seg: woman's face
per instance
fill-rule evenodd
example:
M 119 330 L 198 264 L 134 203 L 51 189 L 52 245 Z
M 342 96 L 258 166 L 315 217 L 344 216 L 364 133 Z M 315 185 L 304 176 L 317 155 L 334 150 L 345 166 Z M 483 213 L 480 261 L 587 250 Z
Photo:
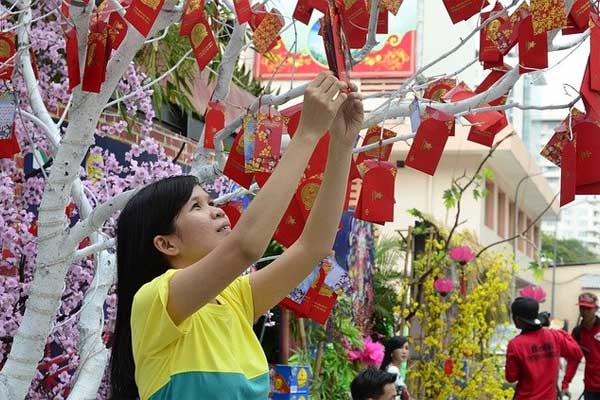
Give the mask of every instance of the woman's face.
M 189 199 L 180 211 L 174 222 L 176 232 L 166 236 L 176 248 L 176 254 L 170 256 L 172 266 L 176 268 L 182 268 L 190 265 L 198 261 L 215 248 L 231 231 L 230 223 L 225 213 L 219 208 L 214 206 L 209 196 L 200 186 L 196 186 Z
M 410 353 L 409 350 L 408 342 L 406 342 L 402 347 L 395 349 L 392 353 L 392 359 L 397 362 L 400 362 L 407 361 L 409 358 Z

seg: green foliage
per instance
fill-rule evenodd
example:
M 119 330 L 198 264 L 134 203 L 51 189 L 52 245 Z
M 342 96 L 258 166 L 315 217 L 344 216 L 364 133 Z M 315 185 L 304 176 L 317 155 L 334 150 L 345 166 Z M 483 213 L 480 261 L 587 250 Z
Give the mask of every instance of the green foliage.
M 600 257 L 592 251 L 588 250 L 582 242 L 576 239 L 559 239 L 555 240 L 554 236 L 544 233 L 542 235 L 542 246 L 541 255 L 547 260 L 554 260 L 555 256 L 554 248 L 556 244 L 556 252 L 557 264 L 597 262 Z
M 450 189 L 445 190 L 443 194 L 444 206 L 445 204 L 446 209 L 454 208 L 459 200 L 460 200 L 461 192 L 460 194 L 460 189 L 456 183 L 453 183 Z

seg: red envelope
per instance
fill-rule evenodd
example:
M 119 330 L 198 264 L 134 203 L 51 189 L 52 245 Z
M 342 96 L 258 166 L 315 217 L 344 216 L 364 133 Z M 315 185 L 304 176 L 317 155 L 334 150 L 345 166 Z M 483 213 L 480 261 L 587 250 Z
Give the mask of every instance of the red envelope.
M 362 187 L 359 199 L 360 209 L 360 219 L 379 224 L 383 224 L 388 221 L 393 221 L 394 197 L 394 188 L 396 169 L 392 163 L 383 161 L 372 160 L 368 160 L 364 163 L 366 171 L 363 177 Z M 358 217 L 355 212 L 355 217 Z
M 246 189 L 249 189 L 252 183 L 253 178 L 253 174 L 245 172 L 244 147 L 242 139 L 243 137 L 243 129 L 237 135 L 234 140 L 225 165 L 223 171 L 224 174 Z
M 587 30 L 587 26 L 582 28 L 578 27 L 577 24 L 571 15 L 570 13 L 567 18 L 567 23 L 566 27 L 561 30 L 562 35 L 570 35 L 582 33 L 586 31 Z
M 14 67 L 16 59 L 9 60 L 15 55 L 16 48 L 15 47 L 15 41 L 16 35 L 12 32 L 0 32 L 0 64 L 4 64 L 0 68 L 0 79 L 5 80 L 11 80 Z
M 396 132 L 378 126 L 374 126 L 368 129 L 367 133 L 362 142 L 361 147 L 379 142 L 380 138 L 384 140 L 396 137 Z M 387 161 L 391 154 L 392 148 L 392 144 L 388 144 L 374 149 L 359 153 L 355 163 L 359 165 L 368 159 L 378 159 L 383 161 Z
M 101 86 L 105 79 L 106 66 L 108 62 L 107 54 L 109 50 L 108 45 L 108 29 L 105 23 L 100 22 L 92 27 L 88 36 L 88 42 L 86 56 L 86 62 L 83 75 L 82 90 L 89 92 L 100 93 Z
M 446 9 L 454 25 L 455 24 L 463 20 L 467 20 L 474 15 L 479 13 L 483 8 L 487 7 L 489 3 L 488 0 L 443 0 Z
M 535 34 L 533 33 L 532 17 L 528 16 L 521 24 L 519 28 L 519 69 L 521 74 L 529 72 L 533 70 L 540 70 L 548 67 L 548 52 L 547 33 Z
M 456 86 L 456 79 L 452 78 L 444 78 L 433 81 L 425 90 L 423 96 L 424 98 L 433 100 L 437 102 L 441 102 L 444 95 Z
M 488 129 L 499 122 L 503 117 L 502 113 L 495 111 L 484 111 L 465 115 L 466 119 L 473 124 L 476 124 L 477 128 L 484 131 Z M 475 95 L 464 82 L 460 82 L 457 86 L 444 95 L 443 100 L 447 102 L 452 102 L 452 103 L 464 100 L 474 96 Z
M 377 27 L 376 32 L 378 34 L 387 34 L 388 32 L 388 12 L 385 10 L 380 10 L 378 17 Z
M 576 169 L 577 175 L 576 182 L 577 186 L 600 183 L 600 168 L 597 167 L 600 165 L 600 127 L 595 123 L 587 120 L 578 124 L 573 127 L 576 137 L 576 150 L 577 156 Z
M 496 33 L 496 45 L 502 54 L 505 55 L 516 45 L 519 37 L 519 31 L 521 23 L 530 15 L 530 10 L 527 2 L 523 2 L 513 13 L 510 17 L 501 24 Z
M 335 292 L 324 284 L 325 278 L 328 272 L 321 268 L 319 272 L 319 280 L 317 284 L 318 289 L 312 287 L 309 291 L 314 290 L 310 297 L 311 301 L 311 306 L 309 311 L 305 317 L 324 325 L 336 303 L 337 295 Z
M 366 43 L 369 21 L 369 10 L 368 5 L 365 0 L 344 1 L 340 0 L 335 0 L 336 6 L 339 12 L 347 44 L 350 49 L 358 49 L 363 47 Z
M 563 147 L 566 142 L 571 140 L 570 138 L 571 134 L 569 131 L 569 118 L 568 115 L 556 129 L 555 127 L 555 133 L 541 151 L 540 155 L 560 168 Z M 573 127 L 585 119 L 585 114 L 576 108 L 572 109 L 571 125 Z M 575 146 L 575 137 L 573 137 L 573 143 Z
M 5 135 L 0 135 L 0 159 L 7 158 L 13 158 L 13 156 L 21 151 L 15 132 L 15 125 L 13 122 L 12 133 L 7 137 L 3 136 Z
M 408 166 L 421 171 L 433 176 L 440 160 L 448 137 L 453 129 L 455 124 L 454 117 L 442 111 L 437 110 L 431 107 L 427 107 L 422 117 L 422 120 L 404 163 Z
M 251 17 L 252 13 L 250 4 L 250 0 L 234 0 L 234 5 L 237 18 L 240 25 L 249 21 Z
M 243 205 L 242 201 L 236 200 L 234 201 L 230 201 L 226 203 L 218 206 L 223 210 L 227 216 L 231 225 L 231 228 L 234 228 L 242 214 L 243 210 Z
M 575 0 L 570 12 L 569 15 L 578 27 L 584 30 L 588 29 L 589 17 L 590 19 L 591 4 L 589 0 Z
M 201 70 L 218 54 L 219 50 L 210 27 L 207 20 L 203 19 L 192 28 L 189 38 L 199 69 Z
M 575 199 L 576 185 L 576 165 L 577 159 L 575 146 L 571 141 L 567 140 L 563 147 L 561 157 L 561 178 L 560 205 L 561 207 L 571 202 Z
M 484 92 L 490 88 L 494 84 L 503 77 L 510 68 L 511 67 L 505 64 L 502 67 L 494 69 L 489 73 L 475 90 L 475 94 L 479 94 Z M 490 102 L 489 105 L 492 106 L 502 105 L 505 104 L 508 97 L 508 92 L 500 97 Z
M 600 182 L 596 183 L 587 185 L 580 185 L 576 186 L 576 195 L 596 195 L 600 194 Z
M 271 11 L 264 16 L 254 32 L 253 36 L 253 40 L 256 51 L 261 54 L 264 54 L 272 49 L 278 41 L 280 32 L 284 25 L 284 21 L 283 18 L 277 9 L 272 8 Z
M 80 74 L 80 70 L 78 48 L 77 33 L 74 26 L 65 33 L 65 41 L 66 57 L 67 69 L 69 81 L 69 91 L 70 91 L 81 83 Z
M 304 220 L 307 220 L 310 212 L 314 204 L 314 202 L 318 194 L 322 181 L 321 175 L 317 175 L 301 181 L 299 186 L 295 193 L 295 197 L 298 204 Z
M 209 149 L 214 149 L 214 138 L 217 132 L 223 129 L 225 125 L 225 106 L 219 102 L 215 102 L 209 101 L 206 111 L 205 116 L 205 123 L 204 138 L 203 147 Z
M 258 3 L 251 7 L 252 14 L 249 21 L 249 25 L 250 25 L 252 30 L 255 31 L 258 27 L 267 14 L 267 11 L 265 5 L 261 3 Z
M 288 118 L 286 125 L 287 132 L 292 138 L 297 129 L 299 124 L 302 110 L 303 106 L 303 103 L 299 103 L 286 109 L 281 111 L 281 115 Z
M 108 25 L 109 27 L 109 34 L 110 44 L 112 49 L 117 50 L 120 45 L 125 38 L 127 33 L 127 23 L 119 13 L 115 11 L 110 14 Z
M 584 103 L 587 114 L 590 119 L 596 120 L 600 119 L 600 92 L 597 92 L 591 89 L 591 79 L 590 62 L 590 58 L 588 58 L 588 61 L 582 82 L 581 86 L 580 91 L 581 96 Z
M 145 37 L 148 35 L 155 21 L 163 6 L 165 0 L 133 0 L 131 4 L 128 8 L 125 14 L 125 19 L 131 23 L 134 27 L 137 30 Z
M 538 35 L 556 29 L 560 29 L 567 25 L 567 18 L 565 4 L 565 0 L 531 0 L 530 10 L 531 11 L 533 30 L 534 35 Z
M 478 129 L 476 126 L 472 126 L 468 135 L 467 140 L 477 143 L 481 144 L 488 147 L 492 147 L 496 134 L 498 133 L 508 125 L 508 121 L 504 113 L 502 111 L 502 118 L 498 122 L 487 129 L 483 130 Z
M 594 57 L 590 56 L 590 89 L 596 91 L 600 91 L 600 16 L 591 13 L 590 22 L 591 33 L 590 44 L 590 55 L 595 55 Z
M 480 30 L 480 45 L 479 60 L 488 64 L 502 63 L 503 59 L 503 56 L 496 46 L 496 38 L 499 27 L 508 17 L 499 17 L 490 22 L 485 28 Z M 486 21 L 492 14 L 496 14 L 504 9 L 501 3 L 497 2 L 492 11 L 481 13 L 481 21 Z
M 396 15 L 399 10 L 399 9 L 402 4 L 403 0 L 381 0 L 380 2 L 380 6 L 394 15 Z
M 298 0 L 295 8 L 293 14 L 293 19 L 303 23 L 308 26 L 314 9 L 311 4 L 309 0 Z
M 346 67 L 346 57 L 345 59 L 346 49 L 342 40 L 340 19 L 340 15 L 336 7 L 332 6 L 325 15 L 325 21 L 330 21 L 330 29 L 324 37 L 324 44 L 330 46 L 330 50 L 333 51 L 329 65 L 331 70 L 333 71 L 337 78 L 349 84 L 348 73 Z
M 206 19 L 204 11 L 204 0 L 187 0 L 185 5 L 184 10 L 181 21 L 179 33 L 180 36 L 189 36 L 193 28 L 197 23 L 201 22 Z
M 254 150 L 252 164 L 254 172 L 261 172 L 272 173 L 279 160 L 281 152 L 281 139 L 284 122 L 282 117 L 276 114 L 270 115 L 263 113 L 258 113 Z
M 305 221 L 300 206 L 294 197 L 292 198 L 287 209 L 274 233 L 273 238 L 275 240 L 286 247 L 290 247 L 299 237 L 304 229 Z

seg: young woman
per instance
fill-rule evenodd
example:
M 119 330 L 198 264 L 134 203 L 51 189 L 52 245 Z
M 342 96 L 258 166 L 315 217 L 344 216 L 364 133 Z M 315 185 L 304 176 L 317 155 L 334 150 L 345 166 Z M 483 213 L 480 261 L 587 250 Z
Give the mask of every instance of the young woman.
M 131 199 L 120 215 L 117 228 L 118 308 L 111 362 L 112 399 L 172 399 L 267 399 L 269 384 L 266 358 L 252 328 L 253 321 L 274 306 L 308 275 L 318 262 L 330 254 L 342 211 L 353 144 L 363 122 L 363 106 L 355 85 L 349 88 L 330 73 L 321 73 L 306 89 L 301 120 L 297 131 L 272 175 L 232 230 L 224 213 L 212 204 L 194 177 L 184 176 L 165 179 L 145 187 Z M 322 184 L 301 237 L 270 265 L 248 276 L 238 277 L 246 268 L 262 256 L 295 191 L 315 145 L 328 129 L 331 134 L 328 158 Z
M 396 381 L 395 383 L 398 394 L 402 400 L 410 399 L 410 395 L 407 389 L 401 373 L 401 367 L 403 362 L 408 361 L 410 354 L 408 344 L 408 338 L 403 336 L 393 336 L 385 345 L 385 351 L 383 360 L 380 369 L 396 375 Z

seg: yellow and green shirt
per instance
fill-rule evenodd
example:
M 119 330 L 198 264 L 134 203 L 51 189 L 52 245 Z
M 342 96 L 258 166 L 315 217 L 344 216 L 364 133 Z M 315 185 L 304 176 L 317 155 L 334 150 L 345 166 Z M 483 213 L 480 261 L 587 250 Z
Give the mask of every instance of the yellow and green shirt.
M 133 301 L 131 322 L 133 353 L 135 365 L 135 377 L 141 400 L 233 399 L 264 400 L 268 397 L 269 381 L 267 361 L 260 344 L 253 331 L 253 299 L 248 275 L 238 278 L 216 298 L 219 304 L 208 303 L 177 326 L 172 321 L 166 310 L 170 279 L 177 270 L 170 270 L 143 286 L 136 294 Z

